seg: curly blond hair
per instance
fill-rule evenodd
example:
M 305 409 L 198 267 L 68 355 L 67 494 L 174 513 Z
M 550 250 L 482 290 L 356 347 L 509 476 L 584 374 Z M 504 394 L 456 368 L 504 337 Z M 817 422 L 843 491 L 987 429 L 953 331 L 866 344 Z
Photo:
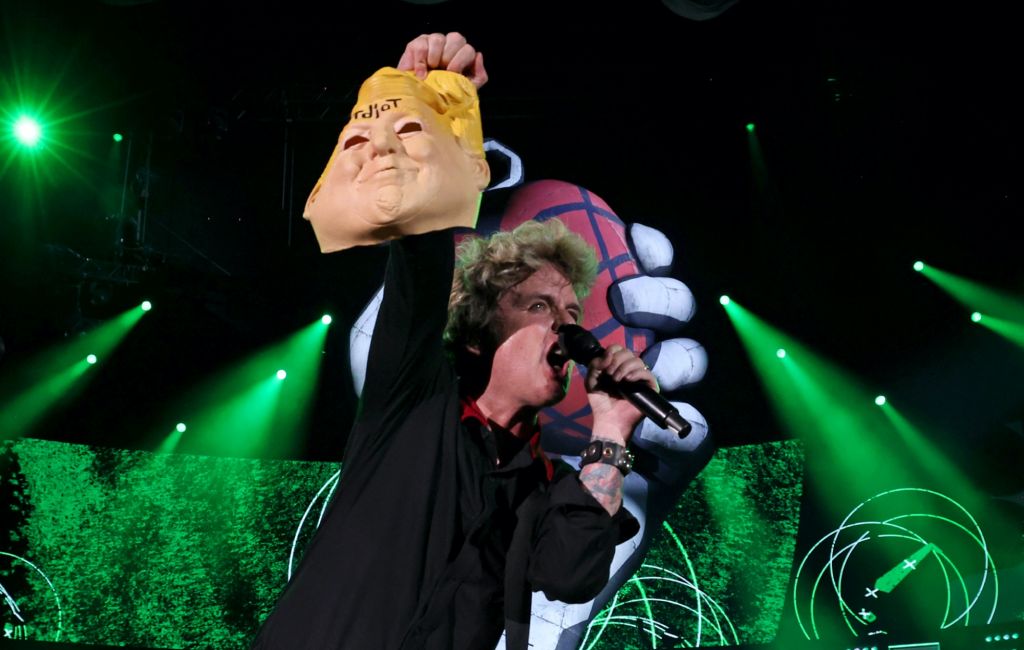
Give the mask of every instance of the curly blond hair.
M 523 281 L 549 262 L 569 280 L 578 299 L 582 300 L 588 295 L 597 275 L 597 261 L 595 252 L 582 238 L 555 218 L 544 222 L 527 221 L 509 232 L 498 232 L 487 238 L 472 237 L 465 240 L 457 247 L 455 271 L 448 309 L 449 317 L 443 339 L 450 350 L 457 355 L 465 344 L 481 344 L 490 334 L 499 299 L 505 292 Z

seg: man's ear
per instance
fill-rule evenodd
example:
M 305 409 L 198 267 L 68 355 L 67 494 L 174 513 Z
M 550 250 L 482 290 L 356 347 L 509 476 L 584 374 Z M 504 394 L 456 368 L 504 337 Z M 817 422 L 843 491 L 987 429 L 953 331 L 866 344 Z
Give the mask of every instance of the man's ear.
M 486 189 L 490 182 L 491 175 L 489 166 L 485 157 L 473 155 L 471 163 L 473 176 L 477 189 L 482 192 Z
M 305 220 L 310 220 L 311 211 L 315 204 L 317 196 L 319 193 L 323 182 L 321 178 L 314 186 L 306 201 L 302 215 Z
M 303 213 L 303 218 L 309 221 L 312 209 L 315 205 L 319 193 L 323 186 L 324 182 L 334 163 L 341 146 L 336 146 L 332 152 L 323 172 L 318 179 L 307 199 Z

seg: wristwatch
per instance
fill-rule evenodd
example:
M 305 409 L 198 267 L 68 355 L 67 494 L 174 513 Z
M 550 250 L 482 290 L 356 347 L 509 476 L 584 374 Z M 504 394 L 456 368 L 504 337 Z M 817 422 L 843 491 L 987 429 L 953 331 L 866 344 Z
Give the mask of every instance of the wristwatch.
M 619 469 L 623 476 L 628 475 L 632 469 L 634 458 L 634 454 L 626 446 L 604 440 L 593 440 L 584 450 L 581 456 L 580 469 L 589 464 L 597 462 L 611 465 Z

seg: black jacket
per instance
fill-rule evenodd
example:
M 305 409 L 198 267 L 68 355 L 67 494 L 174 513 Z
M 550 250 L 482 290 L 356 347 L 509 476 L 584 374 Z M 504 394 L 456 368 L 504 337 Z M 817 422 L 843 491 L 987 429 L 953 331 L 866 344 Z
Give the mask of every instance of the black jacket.
M 288 587 L 258 635 L 254 648 L 316 649 L 491 649 L 508 626 L 507 648 L 526 648 L 531 591 L 543 591 L 550 598 L 580 603 L 590 599 L 605 585 L 615 545 L 636 533 L 637 523 L 623 508 L 613 519 L 581 486 L 575 472 L 562 462 L 552 474 L 538 446 L 524 445 L 507 464 L 498 467 L 494 434 L 472 418 L 466 419 L 455 373 L 441 345 L 454 264 L 452 230 L 405 238 L 391 243 L 383 298 L 373 335 L 359 415 L 348 441 L 340 483 L 329 510 Z

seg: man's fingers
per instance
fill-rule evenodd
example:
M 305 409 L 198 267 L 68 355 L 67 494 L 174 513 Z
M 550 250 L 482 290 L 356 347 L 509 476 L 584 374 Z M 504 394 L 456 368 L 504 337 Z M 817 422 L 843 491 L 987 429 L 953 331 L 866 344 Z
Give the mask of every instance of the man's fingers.
M 408 43 L 401 57 L 397 67 L 399 70 L 412 71 L 419 77 L 422 69 L 425 77 L 425 71 L 427 48 L 427 41 L 428 35 L 423 34 L 417 37 Z
M 466 74 L 471 72 L 471 68 L 476 58 L 476 50 L 471 46 L 467 44 L 452 54 L 450 58 L 446 58 L 447 64 L 446 70 Z
M 459 32 L 452 32 L 447 34 L 435 33 L 421 35 L 409 42 L 397 66 L 401 70 L 412 71 L 418 78 L 425 79 L 430 69 L 444 69 L 465 74 L 478 89 L 487 82 L 488 77 L 483 65 L 483 57 Z
M 592 361 L 588 370 L 587 384 L 588 390 L 593 390 L 602 377 L 606 377 L 611 381 L 618 383 L 623 382 L 645 382 L 657 389 L 657 383 L 645 362 L 629 350 L 617 345 L 610 345 L 603 356 Z
M 645 368 L 644 363 L 636 357 L 630 354 L 617 354 L 607 372 L 609 376 L 617 382 L 624 381 L 628 375 L 636 371 L 643 371 Z
M 429 69 L 440 67 L 440 63 L 443 54 L 446 41 L 445 35 L 438 33 L 433 34 L 422 34 L 408 43 L 398 65 L 398 69 L 412 71 L 419 78 L 425 78 Z
M 461 72 L 466 67 L 470 64 L 475 56 L 475 50 L 469 45 L 464 37 L 457 32 L 451 32 L 446 35 L 441 58 L 440 65 L 451 71 Z M 468 47 L 470 51 L 468 55 L 461 52 Z M 455 66 L 461 54 L 462 59 L 458 63 L 461 67 Z
M 427 47 L 426 62 L 429 69 L 436 69 L 442 67 L 442 60 L 444 52 L 446 40 L 445 35 L 438 33 L 427 35 Z
M 406 47 L 396 67 L 400 70 L 411 71 L 413 68 L 413 56 L 410 48 L 412 43 L 406 45 Z
M 472 71 L 468 76 L 477 89 L 481 88 L 488 80 L 488 76 L 484 67 L 483 56 L 481 52 L 477 52 Z

